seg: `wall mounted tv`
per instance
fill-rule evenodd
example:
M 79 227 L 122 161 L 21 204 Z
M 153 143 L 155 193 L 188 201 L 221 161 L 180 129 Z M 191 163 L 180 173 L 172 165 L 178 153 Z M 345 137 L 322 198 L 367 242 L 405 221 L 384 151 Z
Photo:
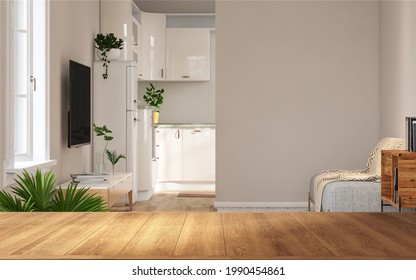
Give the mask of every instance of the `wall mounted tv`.
M 69 84 L 68 93 L 69 100 L 68 121 L 68 147 L 73 148 L 91 144 L 91 68 L 87 66 L 71 60 L 69 60 L 69 77 L 68 86 Z

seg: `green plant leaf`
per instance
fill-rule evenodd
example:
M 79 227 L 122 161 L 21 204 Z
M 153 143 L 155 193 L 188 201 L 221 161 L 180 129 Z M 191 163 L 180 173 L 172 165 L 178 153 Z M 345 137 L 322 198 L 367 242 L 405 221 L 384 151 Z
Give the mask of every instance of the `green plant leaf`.
M 3 191 L 0 191 L 0 212 L 30 212 L 34 211 L 33 206 L 34 203 L 30 199 L 26 202 L 19 198 L 18 197 L 14 197 L 10 194 Z
M 78 184 L 71 181 L 64 193 L 61 187 L 58 188 L 55 197 L 51 200 L 53 201 L 53 205 L 52 209 L 57 212 L 103 212 L 108 211 L 107 204 L 102 197 L 96 194 L 85 194 L 90 188 L 77 188 Z
M 29 174 L 26 170 L 23 170 L 23 176 L 17 175 L 18 179 L 15 180 L 18 186 L 12 188 L 12 193 L 16 194 L 24 201 L 31 201 L 33 204 L 33 211 L 51 211 L 51 199 L 55 193 L 54 186 L 56 179 L 52 172 L 42 174 L 40 170 L 36 169 L 35 176 Z

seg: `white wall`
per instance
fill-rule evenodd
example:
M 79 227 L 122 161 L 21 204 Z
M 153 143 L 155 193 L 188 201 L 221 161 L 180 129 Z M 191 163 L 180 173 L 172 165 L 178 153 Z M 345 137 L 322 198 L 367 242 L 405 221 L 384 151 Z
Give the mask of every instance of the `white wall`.
M 71 149 L 67 148 L 67 131 L 68 87 L 68 64 L 69 58 L 78 62 L 92 67 L 92 63 L 94 58 L 94 37 L 99 31 L 99 0 L 79 1 L 73 1 L 53 0 L 50 4 L 50 77 L 51 81 L 50 86 L 50 125 L 51 133 L 50 137 L 51 147 L 51 158 L 57 160 L 58 165 L 52 168 L 60 183 L 69 180 L 70 173 L 77 173 L 88 171 L 91 167 L 90 157 L 91 158 L 90 146 L 76 149 Z
M 217 132 L 216 206 L 228 206 L 227 202 L 252 202 L 260 206 L 289 202 L 293 205 L 305 205 L 310 176 L 327 168 L 364 169 L 370 151 L 379 140 L 380 132 L 380 98 L 379 94 L 380 74 L 379 1 L 216 1 L 216 37 L 217 67 L 216 110 Z
M 198 82 L 151 82 L 158 88 L 163 88 L 165 91 L 163 104 L 161 110 L 159 122 L 162 123 L 215 123 L 215 71 L 216 67 L 215 62 L 215 31 L 212 31 L 210 37 L 211 50 L 210 63 L 210 81 Z M 149 85 L 148 82 L 139 82 L 139 95 L 143 96 L 146 91 L 145 87 Z
M 381 1 L 381 89 L 381 134 L 384 138 L 386 136 L 405 137 L 405 116 L 416 116 L 416 35 L 415 31 L 416 21 L 416 1 Z

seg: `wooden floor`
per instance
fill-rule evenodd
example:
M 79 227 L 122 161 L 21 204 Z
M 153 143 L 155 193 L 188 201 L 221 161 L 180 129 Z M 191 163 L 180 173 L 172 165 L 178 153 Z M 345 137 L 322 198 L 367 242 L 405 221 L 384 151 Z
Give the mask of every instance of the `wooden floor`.
M 411 213 L 220 213 L 216 212 L 206 213 L 191 212 L 193 213 L 109 212 L 105 213 L 0 213 L 0 259 L 416 259 L 416 213 Z

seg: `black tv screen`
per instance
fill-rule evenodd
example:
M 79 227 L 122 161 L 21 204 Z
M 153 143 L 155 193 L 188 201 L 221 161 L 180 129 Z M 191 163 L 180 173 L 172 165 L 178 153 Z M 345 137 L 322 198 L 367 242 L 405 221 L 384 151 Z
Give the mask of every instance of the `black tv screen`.
M 91 69 L 87 66 L 71 60 L 69 62 L 69 99 L 68 122 L 68 147 L 71 148 L 77 147 L 91 143 Z

